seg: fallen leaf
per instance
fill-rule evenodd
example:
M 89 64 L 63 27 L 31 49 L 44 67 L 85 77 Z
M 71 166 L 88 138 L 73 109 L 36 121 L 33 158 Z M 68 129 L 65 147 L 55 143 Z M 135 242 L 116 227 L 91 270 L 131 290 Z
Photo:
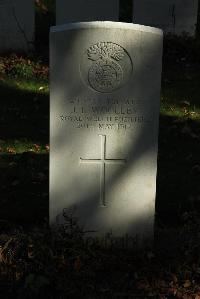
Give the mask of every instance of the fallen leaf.
M 175 284 L 177 284 L 178 280 L 177 276 L 174 274 L 172 274 L 172 279 Z
M 14 153 L 12 154 L 16 153 L 15 149 L 13 148 L 8 147 L 7 150 L 8 153 Z
M 186 288 L 187 288 L 191 286 L 191 284 L 190 280 L 186 280 L 183 285 L 185 289 Z
M 36 152 L 37 150 L 37 153 L 40 149 L 40 145 L 36 144 L 34 144 L 34 148 Z
M 28 247 L 28 253 L 27 254 L 29 259 L 33 259 L 35 256 L 34 252 L 34 248 L 33 244 L 30 244 Z

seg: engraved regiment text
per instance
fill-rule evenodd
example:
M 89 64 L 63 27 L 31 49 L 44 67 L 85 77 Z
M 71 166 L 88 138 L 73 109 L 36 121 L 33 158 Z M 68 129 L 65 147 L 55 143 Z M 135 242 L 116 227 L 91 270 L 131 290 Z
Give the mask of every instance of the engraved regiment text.
M 60 114 L 60 121 L 69 125 L 76 129 L 97 129 L 101 131 L 108 130 L 125 130 L 132 129 L 134 126 L 151 122 L 152 118 L 149 113 L 145 114 L 144 113 L 141 108 L 141 100 L 139 101 L 131 99 L 116 99 L 110 98 L 104 97 L 106 98 L 97 99 L 81 98 L 67 99 L 68 105 L 68 112 Z

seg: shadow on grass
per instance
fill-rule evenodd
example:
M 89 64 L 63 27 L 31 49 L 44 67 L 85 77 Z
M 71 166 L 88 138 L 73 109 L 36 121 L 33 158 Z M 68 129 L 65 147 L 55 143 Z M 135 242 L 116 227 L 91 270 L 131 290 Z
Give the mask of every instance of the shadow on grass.
M 1 135 L 0 139 L 6 140 L 13 139 L 27 139 L 32 141 L 44 143 L 48 143 L 49 137 L 49 99 L 47 95 L 34 92 L 29 92 L 25 90 L 16 89 L 16 88 L 8 86 L 0 81 L 0 96 L 1 100 L 0 111 L 0 121 Z
M 171 226 L 180 224 L 184 213 L 188 213 L 192 211 L 199 212 L 200 210 L 200 154 L 200 122 L 189 119 L 178 119 L 171 117 L 161 116 L 160 121 L 159 146 L 158 166 L 157 187 L 157 195 L 156 206 L 157 216 L 156 218 L 158 222 L 166 225 Z
M 36 154 L 29 152 L 25 152 L 27 153 L 12 155 L 1 153 L 0 158 L 0 219 L 9 223 L 32 224 L 38 223 L 45 220 L 43 219 L 48 216 L 48 154 Z M 5 142 L 6 144 L 13 143 L 20 140 L 26 143 L 32 143 L 47 144 L 49 141 L 49 100 L 48 95 L 42 94 L 35 92 L 30 92 L 11 87 L 1 82 L 0 85 L 1 104 L 0 109 L 0 136 L 1 142 Z
M 182 66 L 181 65 L 178 69 L 177 65 L 169 67 L 171 71 L 163 69 L 163 75 L 162 90 L 163 104 L 165 105 L 166 103 L 170 105 L 180 107 L 184 101 L 187 101 L 191 111 L 200 111 L 200 103 L 199 99 L 200 91 L 200 84 L 199 86 L 200 78 L 200 71 L 194 70 L 192 65 L 188 65 L 188 67 Z
M 26 152 L 22 154 L 10 155 L 0 155 L 0 179 L 1 183 L 0 188 L 0 225 L 2 220 L 11 223 L 9 224 L 15 223 L 23 225 L 28 225 L 43 223 L 48 216 L 48 188 L 49 184 L 48 173 L 49 158 L 48 154 L 35 154 Z

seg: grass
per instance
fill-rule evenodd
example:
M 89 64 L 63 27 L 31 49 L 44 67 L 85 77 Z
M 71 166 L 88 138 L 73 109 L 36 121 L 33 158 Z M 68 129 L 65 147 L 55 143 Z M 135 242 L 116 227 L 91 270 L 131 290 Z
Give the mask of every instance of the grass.
M 3 153 L 16 154 L 21 154 L 25 152 L 32 152 L 40 154 L 48 153 L 49 151 L 49 146 L 41 143 L 39 144 L 37 144 L 25 139 L 23 141 L 23 139 L 21 140 L 12 140 L 0 141 L 0 151 L 3 155 Z
M 5 76 L 3 80 L 2 80 L 4 84 L 5 85 L 9 88 L 13 89 L 17 89 L 22 91 L 29 92 L 38 93 L 38 95 L 43 94 L 49 95 L 49 87 L 48 83 L 44 80 L 36 80 L 33 78 L 26 80 L 28 79 L 20 78 L 12 78 Z
M 48 74 L 48 67 L 45 65 L 32 59 L 14 55 L 1 57 L 0 61 L 1 69 L 0 81 L 1 101 L 0 113 L 1 131 L 0 153 L 20 153 L 28 151 L 34 151 L 37 153 L 44 153 L 48 147 L 49 115 L 49 97 Z

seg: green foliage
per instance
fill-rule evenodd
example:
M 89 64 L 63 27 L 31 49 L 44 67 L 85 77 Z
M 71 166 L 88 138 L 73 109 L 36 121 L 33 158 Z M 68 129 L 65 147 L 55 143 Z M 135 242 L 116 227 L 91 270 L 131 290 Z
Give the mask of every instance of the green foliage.
M 30 64 L 19 63 L 15 64 L 12 68 L 9 73 L 9 76 L 17 78 L 21 77 L 19 78 L 22 78 L 29 79 L 33 77 L 34 72 L 32 71 L 34 70 L 32 65 Z

